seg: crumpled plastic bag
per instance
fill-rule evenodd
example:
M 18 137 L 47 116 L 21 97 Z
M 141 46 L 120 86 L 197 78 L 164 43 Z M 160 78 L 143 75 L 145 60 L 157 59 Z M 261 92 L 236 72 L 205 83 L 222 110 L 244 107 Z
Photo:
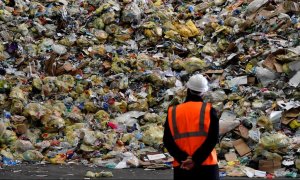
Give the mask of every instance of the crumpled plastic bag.
M 51 46 L 55 43 L 54 42 L 52 39 L 46 38 L 45 39 L 44 38 L 38 46 L 38 53 L 41 54 L 42 54 L 48 50 L 51 50 Z
M 36 143 L 35 146 L 37 149 L 38 150 L 41 152 L 43 152 L 43 150 L 50 147 L 51 146 L 51 142 L 48 140 L 44 140 L 44 141 Z
M 99 109 L 99 108 L 95 103 L 91 101 L 88 101 L 84 103 L 84 108 L 87 112 L 94 113 L 98 111 Z
M 300 60 L 299 56 L 300 54 L 300 46 L 295 46 L 297 47 L 292 47 L 285 49 L 284 49 L 283 53 L 280 53 L 276 55 L 276 59 L 283 62 L 287 62 L 296 61 L 296 62 Z
M 108 123 L 110 119 L 110 115 L 105 111 L 104 110 L 100 110 L 94 114 L 94 119 L 95 119 L 100 122 L 100 127 L 101 129 L 105 128 L 106 124 Z
M 97 29 L 102 29 L 106 26 L 105 25 L 102 19 L 103 18 L 98 17 L 100 18 L 95 18 L 92 24 L 92 28 L 93 27 Z
M 52 93 L 57 91 L 58 88 L 56 87 L 57 81 L 56 83 L 57 79 L 56 77 L 45 77 L 44 79 L 43 77 L 42 93 L 44 96 L 48 96 Z
M 214 0 L 214 4 L 218 6 L 222 5 L 227 1 L 225 0 Z
M 260 67 L 256 67 L 255 72 L 257 77 L 265 88 L 268 84 L 270 84 L 273 80 L 277 79 L 275 78 L 277 77 L 275 73 L 271 71 L 266 68 Z
M 146 112 L 136 111 L 131 111 L 124 113 L 115 118 L 116 121 L 121 124 L 132 124 L 127 122 L 129 122 L 132 121 L 134 125 L 134 123 L 136 123 L 138 118 L 146 114 L 144 113 Z
M 43 80 L 42 82 L 41 78 L 37 77 L 33 79 L 32 82 L 32 87 L 34 87 L 36 89 L 41 91 L 42 90 Z
M 10 130 L 4 130 L 4 132 L 2 132 L 2 136 L 0 138 L 0 144 L 5 144 L 10 145 L 15 143 L 15 142 L 18 138 L 15 132 Z
M 94 165 L 102 167 L 108 167 L 105 165 L 110 164 L 112 165 L 113 163 L 115 166 L 117 161 L 118 163 L 119 159 L 114 157 L 117 155 L 115 155 L 115 151 L 110 151 L 110 152 L 106 154 L 103 156 L 101 157 L 103 158 L 91 158 L 91 161 Z M 113 169 L 115 167 L 114 165 Z
M 26 134 L 25 132 L 25 136 L 31 141 L 29 142 L 37 142 L 37 141 L 40 137 L 42 133 L 40 129 L 34 128 L 36 129 L 27 129 Z
M 68 112 L 65 116 L 67 120 L 68 119 L 72 121 L 73 122 L 78 123 L 82 123 L 84 119 L 84 118 L 81 114 L 77 113 L 71 113 L 73 112 L 69 113 Z
M 16 114 L 22 114 L 24 108 L 24 104 L 21 100 L 15 99 L 14 100 L 13 98 L 11 107 L 10 112 Z
M 104 31 L 102 30 L 95 30 L 94 33 L 95 37 L 99 40 L 100 43 L 105 43 L 105 42 L 107 39 L 109 35 Z
M 103 171 L 98 173 L 98 172 L 87 171 L 87 174 L 86 172 L 85 177 L 92 178 L 105 177 L 109 177 L 107 178 L 112 177 L 113 177 L 113 173 L 109 171 Z
M 54 52 L 60 55 L 62 55 L 66 53 L 67 51 L 66 47 L 62 45 L 58 44 L 52 44 L 52 46 L 51 47 Z
M 146 113 L 143 118 L 140 122 L 140 124 L 154 123 L 158 123 L 158 124 L 163 122 L 163 120 L 161 116 L 155 113 Z
M 81 144 L 80 146 L 80 150 L 84 151 L 85 152 L 92 152 L 96 150 L 96 146 L 95 148 L 94 146 L 85 144 Z
M 159 87 L 164 85 L 164 81 L 162 76 L 161 74 L 157 72 L 153 72 L 153 73 L 147 75 L 147 80 L 148 78 L 150 82 L 156 86 L 157 86 Z
M 64 127 L 65 127 L 65 120 L 61 117 L 54 114 L 47 114 L 49 113 L 45 114 L 42 118 L 41 121 L 47 130 L 58 130 Z
M 243 166 L 240 167 L 243 173 L 246 173 L 244 174 L 248 176 L 246 177 L 253 178 L 255 175 L 255 169 L 249 167 Z
M 54 157 L 49 159 L 48 161 L 52 164 L 64 164 L 66 159 L 67 159 L 67 158 L 66 154 L 58 154 Z
M 202 52 L 209 55 L 213 55 L 217 53 L 217 47 L 218 49 L 217 45 L 214 44 L 210 42 L 209 42 L 204 45 L 206 46 L 204 46 L 202 51 L 204 51 Z
M 125 113 L 127 110 L 127 106 L 128 106 L 127 102 L 122 100 L 123 101 L 117 102 L 115 102 L 111 107 L 113 111 L 121 113 Z
M 13 16 L 12 13 L 11 13 L 8 11 L 4 9 L 2 11 L 1 9 L 0 18 L 0 19 L 6 22 L 8 22 L 13 20 Z
M 34 162 L 41 161 L 44 157 L 41 152 L 34 150 L 28 150 L 22 154 L 23 156 L 23 160 L 31 162 Z
M 266 135 L 262 137 L 261 137 L 259 145 L 263 147 L 264 149 L 269 150 L 279 150 L 279 149 L 288 147 L 291 143 L 291 140 L 285 135 L 280 133 L 276 133 L 274 134 Z
M 112 60 L 113 60 L 111 66 L 111 71 L 112 71 L 117 74 L 122 73 L 130 72 L 130 68 L 125 65 L 126 61 L 125 59 L 121 58 L 117 57 L 119 56 L 114 56 Z
M 30 103 L 26 105 L 24 109 L 23 115 L 26 117 L 28 117 L 34 120 L 40 120 L 42 116 L 46 114 L 46 110 L 44 106 L 39 103 Z
M 65 92 L 69 92 L 74 86 L 75 85 L 75 81 L 74 77 L 68 74 L 63 75 L 59 76 L 58 75 L 57 79 L 52 79 L 55 81 L 48 81 L 48 85 L 50 85 L 50 88 L 53 89 L 53 87 L 52 83 L 54 82 L 56 87 L 61 91 Z
M 128 105 L 128 110 L 131 111 L 148 111 L 149 108 L 148 105 L 147 99 L 138 99 L 138 101 L 134 103 Z
M 5 94 L 0 94 L 0 108 L 3 109 L 9 108 L 10 104 L 9 102 L 8 104 L 7 98 L 8 100 L 8 96 Z
M 138 24 L 140 23 L 141 19 L 142 12 L 138 5 L 134 2 L 131 3 L 125 6 L 124 10 L 122 11 L 122 15 L 121 20 L 124 22 Z
M 79 138 L 76 132 L 73 130 L 69 128 L 67 128 L 66 131 L 66 138 L 67 142 L 71 144 L 72 146 L 76 146 L 79 142 L 80 139 Z
M 175 26 L 177 33 L 178 33 L 183 37 L 192 37 L 196 36 L 200 34 L 200 32 L 195 25 L 192 20 L 189 20 L 184 24 L 178 22 L 174 22 L 173 25 L 174 26 Z
M 162 144 L 163 134 L 163 127 L 156 124 L 148 124 L 143 127 L 141 127 L 143 132 L 142 142 L 143 142 L 148 145 L 153 147 L 157 147 Z
M 84 132 L 83 142 L 88 145 L 94 145 L 95 141 L 97 140 L 96 136 L 95 131 L 86 130 L 82 130 L 83 134 Z
M 35 149 L 33 145 L 30 141 L 21 140 L 17 140 L 14 145 L 16 150 L 22 153 L 23 153 L 28 150 L 33 150 Z
M 122 136 L 121 141 L 126 144 L 130 144 L 128 143 L 133 140 L 134 136 L 134 134 L 130 133 L 124 133 Z
M 264 128 L 269 131 L 273 130 L 273 124 L 271 120 L 266 116 L 263 116 L 259 117 L 257 121 L 257 125 Z
M 214 103 L 215 102 L 221 102 L 225 101 L 228 97 L 225 92 L 226 91 L 219 89 L 221 90 L 211 91 L 210 91 L 204 94 L 204 97 L 203 97 L 205 101 Z
M 275 160 L 282 161 L 283 157 L 282 159 L 282 156 L 277 153 L 272 153 L 268 151 L 263 150 L 261 154 L 262 156 L 266 157 L 267 160 Z
M 192 73 L 197 70 L 201 70 L 205 68 L 206 67 L 208 66 L 206 65 L 205 61 L 195 57 L 193 57 L 185 59 L 182 63 L 184 64 L 182 65 L 184 68 L 188 73 Z
M 59 101 L 55 101 L 57 102 L 50 103 L 46 103 L 45 106 L 46 108 L 51 109 L 51 111 L 57 115 L 61 116 L 62 114 L 63 116 L 66 110 L 66 107 L 64 103 Z
M 126 153 L 123 153 L 119 155 L 122 160 L 123 161 L 121 161 L 116 165 L 115 169 L 121 169 L 133 167 L 135 168 L 139 166 L 139 160 L 133 153 L 129 152 L 124 152 Z
M 9 95 L 10 98 L 21 100 L 23 102 L 27 102 L 27 99 L 24 93 L 20 88 L 21 87 L 13 87 L 11 90 L 10 94 Z
M 172 61 L 171 66 L 172 68 L 179 71 L 180 70 L 184 69 L 183 64 L 184 66 L 184 64 L 183 60 L 178 58 L 179 59 L 174 59 L 176 60 Z
M 6 157 L 10 159 L 15 159 L 14 154 L 13 156 L 12 152 L 7 149 L 5 149 L 7 150 L 3 149 L 0 151 L 0 155 Z
M 235 93 L 232 93 L 227 96 L 229 101 L 229 102 L 224 105 L 226 107 L 230 107 L 232 105 L 233 101 L 238 101 L 238 100 L 242 101 L 242 96 L 239 95 Z M 241 106 L 240 108 L 242 108 Z

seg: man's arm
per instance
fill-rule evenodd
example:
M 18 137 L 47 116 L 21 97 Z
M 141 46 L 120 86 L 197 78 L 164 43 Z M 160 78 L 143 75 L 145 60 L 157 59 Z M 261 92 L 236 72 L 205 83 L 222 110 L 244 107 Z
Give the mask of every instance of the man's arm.
M 219 119 L 217 115 L 216 110 L 213 108 L 211 108 L 211 112 L 210 114 L 211 120 L 207 138 L 202 145 L 202 146 L 197 149 L 193 155 L 192 158 L 196 166 L 199 165 L 200 165 L 205 161 L 212 151 L 218 142 L 219 132 Z
M 163 141 L 164 145 L 167 149 L 171 156 L 172 156 L 180 163 L 188 158 L 188 154 L 180 149 L 176 144 L 171 133 L 168 122 L 168 116 L 164 125 L 164 132 Z

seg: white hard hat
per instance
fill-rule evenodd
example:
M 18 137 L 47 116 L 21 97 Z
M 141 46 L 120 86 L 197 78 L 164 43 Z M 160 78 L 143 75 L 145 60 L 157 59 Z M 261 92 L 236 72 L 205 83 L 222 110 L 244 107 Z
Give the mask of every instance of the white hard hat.
M 204 92 L 208 91 L 209 88 L 207 79 L 202 75 L 200 74 L 196 74 L 189 78 L 189 79 L 186 85 L 188 88 L 195 91 L 204 93 Z

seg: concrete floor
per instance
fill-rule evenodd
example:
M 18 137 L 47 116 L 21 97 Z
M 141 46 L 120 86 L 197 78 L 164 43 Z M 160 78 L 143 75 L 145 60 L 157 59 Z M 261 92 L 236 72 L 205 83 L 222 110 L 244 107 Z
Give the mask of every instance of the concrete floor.
M 76 164 L 68 165 L 41 165 L 25 164 L 20 165 L 7 167 L 0 169 L 0 179 L 61 179 L 59 180 L 68 179 L 91 179 L 84 177 L 87 171 L 99 172 L 104 171 L 110 171 L 114 174 L 112 178 L 98 178 L 101 179 L 109 179 L 111 180 L 116 179 L 120 180 L 121 179 L 156 179 L 165 180 L 169 179 L 169 180 L 173 179 L 172 169 L 162 170 L 145 170 L 141 168 L 121 169 L 109 169 L 97 167 L 89 167 L 81 165 L 74 165 Z M 242 179 L 247 180 L 250 178 L 240 178 L 226 177 L 221 179 L 229 180 L 233 180 Z M 281 180 L 287 180 L 292 178 L 275 178 Z

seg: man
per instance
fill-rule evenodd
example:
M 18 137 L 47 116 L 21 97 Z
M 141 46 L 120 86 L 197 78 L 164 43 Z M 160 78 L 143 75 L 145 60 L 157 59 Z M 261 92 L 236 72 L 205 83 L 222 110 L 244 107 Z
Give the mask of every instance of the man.
M 166 120 L 163 140 L 165 146 L 169 152 L 175 159 L 173 163 L 174 171 L 174 179 L 194 179 L 215 180 L 219 180 L 219 173 L 216 150 L 215 151 L 215 146 L 218 142 L 219 130 L 219 120 L 217 116 L 216 110 L 212 108 L 211 103 L 204 103 L 202 97 L 204 93 L 209 89 L 207 80 L 202 74 L 198 74 L 191 77 L 186 84 L 187 88 L 187 94 L 185 102 L 176 106 L 173 106 L 168 109 L 168 115 Z

